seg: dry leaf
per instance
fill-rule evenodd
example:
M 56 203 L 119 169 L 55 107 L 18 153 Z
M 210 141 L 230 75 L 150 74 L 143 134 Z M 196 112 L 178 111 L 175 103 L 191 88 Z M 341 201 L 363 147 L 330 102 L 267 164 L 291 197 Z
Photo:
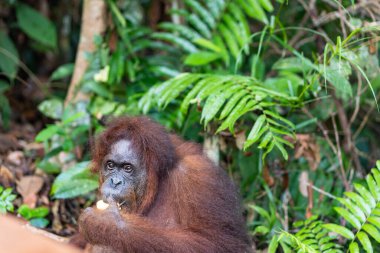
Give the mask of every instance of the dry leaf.
M 6 187 L 10 187 L 12 185 L 10 184 L 14 182 L 14 177 L 10 170 L 9 170 L 6 166 L 2 165 L 0 167 L 0 184 Z
M 304 197 L 307 197 L 308 195 L 308 172 L 306 171 L 302 171 L 300 175 L 298 181 L 299 179 L 299 190 Z
M 239 150 L 242 150 L 244 146 L 244 144 L 246 140 L 245 130 L 240 132 L 235 135 L 236 146 L 237 146 Z
M 321 158 L 320 155 L 320 148 L 319 146 L 311 135 L 305 134 L 297 134 L 297 141 L 295 149 L 295 158 L 297 159 L 301 157 L 305 157 L 308 162 L 311 169 L 311 170 L 315 171 L 318 167 L 320 163 Z
M 23 152 L 19 151 L 16 151 L 9 153 L 6 159 L 7 159 L 7 161 L 13 165 L 18 166 L 20 166 L 22 163 L 22 159 L 23 161 L 24 156 Z
M 22 177 L 20 181 L 17 182 L 17 190 L 23 198 L 23 203 L 28 205 L 28 206 L 32 208 L 36 206 L 35 205 L 37 200 L 37 194 L 41 189 L 43 185 L 43 180 L 41 177 L 33 175 L 34 176 L 26 176 Z
M 268 166 L 264 166 L 263 173 L 263 175 L 264 179 L 268 186 L 270 186 L 270 187 L 274 185 L 274 180 L 269 171 Z

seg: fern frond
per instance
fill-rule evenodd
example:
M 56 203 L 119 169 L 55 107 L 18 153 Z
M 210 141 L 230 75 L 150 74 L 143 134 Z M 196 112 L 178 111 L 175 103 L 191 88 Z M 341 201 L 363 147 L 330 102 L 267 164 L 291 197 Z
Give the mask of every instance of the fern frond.
M 248 23 L 249 18 L 253 18 L 267 24 L 268 20 L 265 11 L 270 12 L 274 11 L 270 0 L 238 0 L 228 1 L 220 0 L 216 1 L 196 0 L 184 0 L 185 8 L 178 10 L 173 10 L 174 13 L 183 17 L 186 24 L 182 25 L 166 23 L 160 24 L 160 28 L 164 31 L 159 33 L 155 33 L 153 37 L 176 45 L 187 53 L 190 53 L 189 57 L 193 57 L 192 54 L 196 53 L 196 49 L 201 50 L 197 46 L 196 40 L 201 38 L 205 41 L 216 44 L 221 48 L 227 49 L 219 52 L 219 57 L 215 57 L 211 60 L 198 62 L 187 60 L 186 64 L 191 66 L 198 65 L 203 65 L 221 58 L 228 64 L 228 59 L 224 53 L 229 51 L 232 57 L 237 59 L 240 53 L 240 49 L 244 47 L 244 52 L 248 53 L 248 44 L 250 33 L 250 29 Z
M 257 142 L 259 148 L 265 149 L 264 157 L 275 147 L 280 151 L 286 160 L 288 157 L 285 146 L 293 147 L 293 144 L 287 140 L 284 135 L 294 139 L 294 124 L 276 112 L 275 104 L 281 104 L 292 107 L 298 106 L 298 98 L 269 89 L 262 85 L 259 81 L 252 77 L 235 75 L 197 74 L 184 73 L 159 85 L 152 88 L 140 101 L 139 106 L 145 113 L 151 106 L 151 101 L 155 101 L 160 108 L 164 108 L 175 99 L 179 97 L 182 93 L 186 93 L 180 107 L 181 112 L 186 114 L 190 105 L 196 103 L 203 105 L 201 121 L 205 126 L 212 120 L 220 124 L 216 132 L 222 131 L 228 128 L 230 132 L 234 133 L 234 128 L 235 124 L 241 117 L 249 112 L 255 112 L 257 118 L 252 128 L 244 145 L 245 149 Z
M 303 222 L 298 222 L 298 226 L 302 228 L 295 234 L 291 234 L 287 232 L 283 231 L 280 235 L 279 239 L 286 243 L 287 245 L 298 252 L 303 253 L 342 253 L 342 247 L 336 242 L 336 238 L 328 235 L 329 230 L 325 228 L 323 222 L 318 220 L 318 216 L 314 216 Z
M 349 252 L 359 252 L 359 244 L 367 252 L 373 252 L 373 247 L 372 242 L 373 240 L 380 244 L 380 231 L 379 233 L 380 225 L 380 163 L 378 160 L 377 164 L 377 168 L 373 168 L 370 173 L 366 178 L 366 185 L 354 184 L 355 192 L 345 192 L 346 198 L 342 199 L 343 198 L 338 199 L 343 206 L 344 207 L 336 207 L 335 209 L 343 219 L 344 218 L 353 229 L 350 229 L 340 225 L 330 224 L 325 225 L 324 227 L 350 240 L 349 243 Z

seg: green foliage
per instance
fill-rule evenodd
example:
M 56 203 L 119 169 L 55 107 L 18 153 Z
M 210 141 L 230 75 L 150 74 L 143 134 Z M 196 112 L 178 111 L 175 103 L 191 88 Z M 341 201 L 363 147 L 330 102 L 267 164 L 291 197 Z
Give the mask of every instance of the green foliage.
M 212 63 L 218 60 L 223 60 L 227 66 L 230 60 L 231 55 L 235 60 L 239 58 L 241 48 L 243 48 L 245 53 L 248 53 L 248 45 L 250 38 L 250 31 L 248 19 L 250 17 L 258 20 L 265 24 L 269 24 L 265 11 L 269 12 L 273 11 L 273 6 L 269 0 L 229 1 L 207 1 L 185 0 L 185 9 L 172 10 L 173 14 L 183 18 L 186 24 L 172 23 L 161 23 L 159 27 L 164 31 L 153 34 L 153 38 L 163 40 L 173 44 L 189 54 L 184 61 L 185 65 L 196 66 L 200 66 Z
M 18 25 L 21 30 L 31 38 L 45 46 L 50 49 L 52 48 L 56 48 L 57 44 L 57 36 L 56 29 L 53 23 L 45 17 L 35 10 L 27 5 L 20 3 L 16 4 L 16 12 L 18 21 Z
M 89 170 L 89 162 L 82 162 L 77 164 L 73 167 L 62 173 L 56 178 L 52 186 L 50 194 L 55 198 L 64 199 L 76 197 L 87 193 L 98 188 L 98 179 L 97 175 L 92 174 Z
M 321 221 L 319 221 L 317 216 L 313 216 L 304 222 L 298 222 L 298 226 L 302 228 L 296 233 L 294 235 L 287 232 L 282 232 L 278 239 L 284 243 L 291 248 L 301 253 L 326 253 L 328 252 L 343 253 L 342 247 L 338 244 L 334 237 L 329 235 L 329 230 L 326 229 Z
M 371 239 L 380 244 L 380 231 L 379 233 L 380 225 L 380 160 L 377 163 L 377 168 L 373 168 L 366 178 L 366 185 L 358 184 L 354 184 L 355 192 L 345 192 L 346 198 L 338 198 L 339 202 L 344 206 L 334 208 L 340 216 L 347 221 L 350 226 L 350 230 L 343 226 L 327 224 L 325 227 L 336 233 L 337 233 L 349 240 L 349 248 L 351 253 L 357 252 L 358 242 L 366 252 L 374 252 Z
M 280 151 L 285 159 L 289 157 L 284 146 L 294 147 L 292 143 L 282 137 L 287 136 L 294 139 L 294 124 L 277 113 L 274 106 L 279 104 L 296 107 L 299 101 L 297 97 L 293 97 L 267 88 L 255 78 L 243 76 L 235 75 L 196 74 L 184 73 L 153 88 L 141 99 L 139 105 L 145 113 L 152 106 L 151 102 L 158 98 L 157 104 L 160 108 L 164 108 L 172 101 L 191 87 L 191 91 L 187 93 L 181 104 L 180 109 L 182 113 L 187 113 L 191 104 L 196 103 L 200 104 L 205 100 L 202 112 L 201 121 L 205 126 L 212 120 L 217 121 L 219 125 L 217 133 L 228 128 L 234 134 L 234 125 L 239 118 L 250 112 L 255 112 L 258 114 L 255 122 L 244 144 L 245 150 L 254 143 L 258 143 L 259 148 L 265 149 L 264 157 L 275 147 Z
M 13 212 L 14 210 L 13 201 L 15 200 L 16 196 L 15 194 L 12 194 L 12 188 L 8 188 L 4 190 L 4 189 L 1 185 L 0 188 L 0 214 L 4 214 L 8 211 L 9 212 Z
M 45 217 L 49 214 L 49 210 L 47 207 L 43 207 L 31 208 L 26 205 L 22 205 L 18 208 L 17 213 L 20 215 L 25 219 L 28 220 L 31 225 L 38 228 L 45 228 L 49 223 L 49 219 L 48 221 Z
M 277 240 L 287 245 L 280 244 L 285 248 L 289 247 L 300 252 L 308 253 L 337 252 L 343 252 L 344 247 L 351 253 L 359 253 L 361 248 L 366 252 L 375 252 L 374 245 L 380 243 L 380 171 L 380 161 L 377 161 L 377 168 L 373 168 L 366 178 L 366 186 L 359 184 L 354 184 L 355 192 L 345 192 L 346 198 L 337 198 L 343 207 L 334 207 L 341 218 L 347 222 L 347 226 L 330 223 L 325 224 L 315 215 L 304 222 L 300 221 L 294 227 L 300 227 L 299 231 L 293 234 L 283 231 Z M 339 235 L 346 240 L 341 246 L 340 244 L 331 233 Z M 262 216 L 266 217 L 267 213 L 259 212 Z
M 0 32 L 0 70 L 7 76 L 11 79 L 14 79 L 17 73 L 18 67 L 19 56 L 16 48 L 12 41 L 5 32 L 1 31 Z

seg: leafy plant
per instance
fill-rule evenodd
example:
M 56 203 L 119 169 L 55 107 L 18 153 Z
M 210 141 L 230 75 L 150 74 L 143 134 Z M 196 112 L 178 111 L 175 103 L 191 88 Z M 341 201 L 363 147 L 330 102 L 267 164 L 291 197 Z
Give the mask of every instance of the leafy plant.
M 301 253 L 328 253 L 326 252 L 335 253 L 342 253 L 343 251 L 342 247 L 338 243 L 335 237 L 329 235 L 329 230 L 325 228 L 322 221 L 318 220 L 318 216 L 314 216 L 304 221 L 297 222 L 296 227 L 302 227 L 297 233 L 293 235 L 287 232 L 282 232 L 277 240 L 282 242 L 281 246 L 285 249 L 287 249 L 287 246 Z
M 15 194 L 12 194 L 12 188 L 8 188 L 4 190 L 4 189 L 1 185 L 0 188 L 0 214 L 5 214 L 8 210 L 8 212 L 12 212 L 14 211 L 13 200 L 15 200 L 16 196 Z
M 17 211 L 19 215 L 21 215 L 24 219 L 28 220 L 31 225 L 38 228 L 44 228 L 49 224 L 49 220 L 45 218 L 49 213 L 49 209 L 47 207 L 43 207 L 31 208 L 26 205 L 21 205 L 18 209 Z
M 259 143 L 259 148 L 265 149 L 264 157 L 275 147 L 280 151 L 286 160 L 288 155 L 284 145 L 293 147 L 292 143 L 283 138 L 284 135 L 294 139 L 294 124 L 279 114 L 273 109 L 277 105 L 284 105 L 296 107 L 299 101 L 297 97 L 290 96 L 267 88 L 255 78 L 245 76 L 233 75 L 199 74 L 184 73 L 153 88 L 140 101 L 140 106 L 146 113 L 150 107 L 152 102 L 158 97 L 158 106 L 162 108 L 166 107 L 170 102 L 186 91 L 190 86 L 191 91 L 187 93 L 181 104 L 180 111 L 185 114 L 188 110 L 191 104 L 204 102 L 201 119 L 205 127 L 212 120 L 216 120 L 220 125 L 216 132 L 222 131 L 228 128 L 233 134 L 235 122 L 241 117 L 250 112 L 255 112 L 258 114 L 250 132 L 244 144 L 245 149 L 257 142 Z
M 92 174 L 89 170 L 89 162 L 82 162 L 77 164 L 73 167 L 62 173 L 56 178 L 52 186 L 50 194 L 55 198 L 62 199 L 72 198 L 81 195 L 85 194 L 93 190 L 98 188 L 98 179 L 97 175 Z
M 185 25 L 178 22 L 169 23 L 165 22 L 158 25 L 164 32 L 154 33 L 152 37 L 158 39 L 166 41 L 176 45 L 188 54 L 184 62 L 186 65 L 195 66 L 199 66 L 209 64 L 218 60 L 222 60 L 229 66 L 231 55 L 235 60 L 239 57 L 241 48 L 244 48 L 244 52 L 248 54 L 248 44 L 251 31 L 248 22 L 248 17 L 256 19 L 266 24 L 270 23 L 264 11 L 273 12 L 273 7 L 270 0 L 253 0 L 245 1 L 241 0 L 235 1 L 224 1 L 220 0 L 214 1 L 206 1 L 184 0 L 185 8 L 172 10 L 173 15 L 184 19 Z
M 334 207 L 341 218 L 345 220 L 348 225 L 344 226 L 332 223 L 325 223 L 314 216 L 305 221 L 296 222 L 295 227 L 301 227 L 297 233 L 293 234 L 283 231 L 278 238 L 273 238 L 271 243 L 272 247 L 270 252 L 275 252 L 279 241 L 286 253 L 290 248 L 304 253 L 343 252 L 344 247 L 351 253 L 360 253 L 362 248 L 366 252 L 374 252 L 374 241 L 378 245 L 380 241 L 380 161 L 377 161 L 377 168 L 373 168 L 366 178 L 366 185 L 358 184 L 354 184 L 355 192 L 345 192 L 346 198 L 337 198 L 343 207 Z M 346 241 L 342 243 L 336 240 L 336 236 L 331 236 L 331 233 L 342 236 Z
M 351 253 L 359 252 L 359 249 L 362 248 L 367 252 L 373 252 L 372 242 L 370 238 L 374 239 L 378 243 L 380 243 L 380 231 L 379 233 L 380 225 L 380 161 L 377 162 L 377 168 L 373 168 L 366 178 L 366 185 L 358 184 L 354 184 L 355 192 L 345 192 L 346 198 L 338 198 L 339 202 L 344 206 L 334 208 L 337 212 L 350 226 L 344 226 L 332 224 L 326 224 L 324 227 L 334 232 L 339 234 L 348 240 L 348 246 Z M 360 243 L 361 247 L 357 244 Z

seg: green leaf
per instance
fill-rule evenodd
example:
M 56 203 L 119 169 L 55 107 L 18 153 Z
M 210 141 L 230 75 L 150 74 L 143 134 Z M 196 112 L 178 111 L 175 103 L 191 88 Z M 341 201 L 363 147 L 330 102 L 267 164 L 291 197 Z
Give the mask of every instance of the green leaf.
M 83 179 L 73 179 L 69 181 L 68 181 L 63 184 L 58 185 L 54 185 L 54 190 L 53 197 L 59 199 L 65 199 L 72 198 L 83 195 L 89 192 L 97 189 L 99 185 L 97 180 Z
M 373 250 L 372 245 L 366 233 L 360 231 L 357 235 L 358 238 L 364 249 L 367 253 L 373 253 Z
M 260 115 L 255 122 L 247 138 L 246 143 L 244 146 L 250 146 L 250 144 L 252 144 L 257 141 L 257 139 L 261 136 L 257 136 L 264 125 L 266 118 L 267 117 L 263 114 L 264 115 Z
M 287 58 L 283 58 L 279 60 L 274 64 L 272 68 L 276 70 L 285 70 L 293 72 L 307 72 L 312 70 L 313 68 L 309 67 L 314 64 L 311 62 L 306 58 L 293 57 L 289 57 Z
M 221 58 L 221 56 L 222 55 L 211 52 L 204 51 L 200 51 L 191 54 L 187 56 L 184 63 L 187 65 L 194 66 L 199 66 L 207 64 Z
M 259 1 L 261 5 L 266 11 L 271 12 L 273 11 L 273 6 L 270 1 L 271 0 L 259 0 Z
M 28 206 L 24 204 L 25 205 L 21 205 L 17 211 L 21 216 L 28 220 L 32 219 L 33 218 L 42 218 L 48 215 L 49 211 L 50 210 L 46 207 L 31 208 Z
M 0 32 L 0 70 L 7 76 L 11 79 L 14 79 L 16 75 L 18 70 L 19 56 L 17 50 L 12 41 L 5 32 L 1 31 Z
M 268 247 L 268 249 L 267 253 L 274 253 L 278 252 L 276 251 L 278 247 L 279 243 L 278 238 L 279 240 L 278 235 L 274 235 L 272 238 Z
M 371 174 L 368 174 L 366 178 L 366 181 L 369 189 L 373 197 L 378 201 L 380 200 L 380 190 L 376 183 Z
M 61 79 L 69 76 L 72 75 L 72 74 L 74 70 L 74 65 L 73 63 L 70 63 L 62 65 L 53 72 L 50 78 L 50 80 L 54 81 L 55 80 Z
M 367 216 L 370 215 L 371 211 L 371 208 L 363 198 L 358 194 L 354 192 L 345 192 L 344 194 L 353 200 L 361 209 Z
M 356 242 L 352 242 L 349 246 L 350 253 L 360 253 L 359 247 L 357 243 Z
M 224 103 L 225 102 L 225 98 L 224 93 L 219 93 L 217 94 L 213 94 L 208 97 L 202 111 L 201 120 L 201 121 L 204 120 L 204 124 L 205 126 L 207 125 L 209 121 L 211 121 L 220 109 Z
M 280 142 L 276 141 L 275 140 L 275 145 L 280 151 L 282 155 L 285 160 L 288 160 L 288 154 L 286 150 L 282 144 Z
M 211 50 L 217 53 L 221 53 L 222 51 L 222 49 L 211 41 L 203 38 L 198 38 L 193 41 L 193 42 L 198 45 Z
M 379 243 L 380 243 L 380 233 L 376 227 L 371 224 L 365 223 L 367 224 L 364 224 L 362 229 L 365 231 L 374 239 Z
M 39 111 L 43 113 L 46 116 L 55 119 L 61 119 L 63 112 L 63 102 L 59 99 L 54 98 L 52 99 L 45 100 L 40 104 L 38 106 Z
M 357 229 L 359 229 L 361 228 L 361 224 L 357 218 L 345 209 L 340 207 L 335 207 L 334 209 L 346 220 L 354 227 Z
M 85 194 L 91 191 L 96 189 L 98 186 L 98 180 L 97 176 L 92 174 L 89 170 L 88 166 L 90 162 L 83 162 L 77 164 L 73 167 L 66 171 L 61 173 L 55 180 L 52 186 L 50 194 L 57 198 L 64 198 L 62 199 L 70 198 Z
M 29 221 L 32 226 L 38 228 L 43 228 L 47 227 L 48 223 L 49 225 L 49 220 L 48 220 L 44 218 L 34 218 Z
M 16 12 L 19 28 L 31 38 L 37 41 L 43 45 L 52 48 L 57 48 L 57 36 L 56 29 L 53 23 L 45 17 L 35 10 L 27 5 L 20 3 L 16 4 Z
M 337 92 L 335 93 L 341 98 L 345 98 L 352 97 L 352 89 L 347 77 L 345 77 L 340 67 L 333 65 L 335 66 L 328 66 L 325 68 L 325 72 L 323 72 L 323 73 L 325 77 L 335 88 Z
M 51 125 L 44 129 L 40 132 L 38 134 L 35 139 L 37 143 L 38 142 L 43 142 L 49 139 L 53 136 L 59 132 L 60 128 L 60 126 L 56 125 Z
M 333 224 L 329 223 L 331 224 L 324 224 L 323 227 L 335 233 L 337 233 L 346 238 L 350 240 L 353 240 L 355 237 L 355 235 L 348 229 L 344 227 L 339 225 Z
M 372 216 L 371 216 L 366 220 L 369 222 L 379 228 L 380 228 L 380 217 Z
M 349 209 L 351 213 L 355 215 L 362 223 L 365 222 L 366 218 L 366 216 L 362 210 L 349 199 L 342 198 L 338 198 L 338 201 L 344 205 Z

